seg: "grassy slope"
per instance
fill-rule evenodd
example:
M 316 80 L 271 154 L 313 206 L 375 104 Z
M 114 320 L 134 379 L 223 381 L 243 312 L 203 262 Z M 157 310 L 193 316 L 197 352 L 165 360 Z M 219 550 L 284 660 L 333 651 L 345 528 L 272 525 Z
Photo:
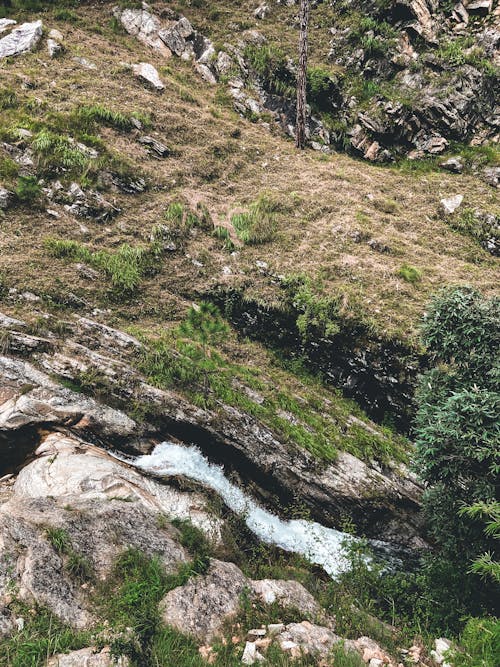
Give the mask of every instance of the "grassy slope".
M 338 290 L 351 307 L 367 309 L 383 330 L 412 333 L 431 293 L 444 284 L 468 281 L 490 292 L 496 286 L 497 262 L 470 240 L 453 231 L 435 215 L 439 198 L 462 192 L 467 205 L 492 210 L 498 207 L 497 192 L 474 177 L 432 173 L 418 176 L 358 162 L 344 155 L 321 156 L 309 151 L 299 155 L 288 140 L 240 118 L 224 105 L 224 90 L 204 85 L 188 65 L 175 58 L 167 62 L 129 37 L 114 33 L 106 21 L 107 7 L 77 9 L 83 20 L 70 23 L 45 18 L 47 27 L 57 26 L 65 33 L 68 51 L 62 59 L 51 62 L 43 51 L 1 64 L 0 83 L 16 88 L 24 75 L 34 81 L 34 90 L 20 91 L 20 99 L 32 102 L 32 119 L 46 116 L 54 110 L 69 112 L 82 103 L 100 102 L 115 110 L 151 112 L 154 119 L 154 135 L 176 150 L 178 156 L 162 161 L 152 160 L 132 136 L 105 129 L 100 133 L 106 144 L 147 174 L 161 189 L 138 197 L 117 197 L 125 212 L 110 225 L 88 223 L 88 239 L 96 248 L 147 239 L 152 226 L 161 220 L 164 209 L 171 199 L 181 197 L 192 203 L 206 202 L 215 221 L 227 219 L 229 212 L 256 199 L 261 192 L 269 191 L 287 204 L 288 212 L 280 216 L 277 240 L 267 245 L 244 249 L 236 259 L 229 257 L 217 241 L 204 237 L 193 241 L 188 254 L 205 265 L 197 268 L 185 257 L 168 260 L 160 276 L 146 284 L 141 296 L 140 317 L 154 304 L 154 310 L 171 300 L 170 293 L 211 282 L 238 283 L 248 277 L 254 290 L 266 298 L 267 282 L 255 268 L 255 260 L 265 260 L 279 273 L 305 272 L 315 278 L 321 276 L 325 291 Z M 81 238 L 78 225 L 68 216 L 55 221 L 42 212 L 18 211 L 8 214 L 0 241 L 6 282 L 36 291 L 54 289 L 57 284 L 72 285 L 72 290 L 95 299 L 100 286 L 78 278 L 74 267 L 57 264 L 57 271 L 46 272 L 47 258 L 39 239 L 46 235 Z M 162 97 L 146 90 L 119 64 L 146 59 L 160 68 L 168 89 Z M 410 285 L 396 275 L 403 264 L 416 267 L 422 275 L 421 283 Z M 98 61 L 98 71 L 85 70 L 72 61 L 75 55 Z M 365 241 L 357 242 L 360 233 L 363 240 L 375 239 L 390 247 L 391 253 L 373 251 Z M 5 123 L 15 124 L 15 110 L 10 111 Z M 230 264 L 234 275 L 224 276 L 221 269 Z M 189 12 L 196 21 L 196 9 Z

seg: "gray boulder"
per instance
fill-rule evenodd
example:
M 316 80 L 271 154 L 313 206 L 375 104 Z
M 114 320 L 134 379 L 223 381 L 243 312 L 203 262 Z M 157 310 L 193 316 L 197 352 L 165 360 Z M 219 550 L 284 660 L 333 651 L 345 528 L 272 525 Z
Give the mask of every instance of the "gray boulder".
M 15 56 L 27 52 L 32 51 L 41 39 L 43 29 L 42 20 L 29 23 L 25 23 L 16 28 L 8 35 L 0 40 L 0 58 Z
M 133 73 L 146 84 L 158 92 L 161 92 L 166 88 L 161 80 L 158 72 L 154 66 L 145 62 L 133 65 Z
M 124 656 L 116 657 L 112 654 L 110 648 L 106 647 L 100 651 L 97 649 L 90 647 L 64 654 L 59 654 L 49 659 L 47 663 L 47 667 L 128 667 L 130 663 L 128 659 Z
M 0 187 L 0 209 L 7 209 L 12 199 L 12 193 L 6 189 L 2 187 Z
M 172 626 L 180 631 L 191 634 L 200 640 L 210 642 L 221 633 L 225 621 L 237 614 L 239 610 L 241 596 L 248 585 L 248 580 L 235 564 L 215 560 L 211 560 L 209 570 L 205 575 L 193 577 L 188 583 L 169 592 L 160 604 L 160 608 L 162 619 L 166 624 Z

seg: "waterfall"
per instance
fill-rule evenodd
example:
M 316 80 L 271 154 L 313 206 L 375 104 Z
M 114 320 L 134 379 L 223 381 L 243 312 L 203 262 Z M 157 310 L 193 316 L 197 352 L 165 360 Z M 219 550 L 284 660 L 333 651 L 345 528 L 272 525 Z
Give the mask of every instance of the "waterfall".
M 330 576 L 335 577 L 349 567 L 344 551 L 343 543 L 354 539 L 347 534 L 324 526 L 316 522 L 304 520 L 283 520 L 260 506 L 241 489 L 226 478 L 222 467 L 211 463 L 204 457 L 199 449 L 193 446 L 188 447 L 169 442 L 163 442 L 155 447 L 151 454 L 138 457 L 132 462 L 135 467 L 159 477 L 166 477 L 180 475 L 203 484 L 218 493 L 229 508 L 244 519 L 249 529 L 263 542 L 275 545 L 287 551 L 302 555 L 312 563 L 322 566 Z

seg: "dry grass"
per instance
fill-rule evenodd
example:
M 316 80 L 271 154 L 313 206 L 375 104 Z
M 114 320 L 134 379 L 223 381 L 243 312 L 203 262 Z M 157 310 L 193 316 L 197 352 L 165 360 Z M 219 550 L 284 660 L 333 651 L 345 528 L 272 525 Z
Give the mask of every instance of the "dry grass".
M 54 110 L 70 113 L 77 105 L 99 103 L 117 111 L 151 113 L 154 125 L 148 132 L 171 147 L 177 155 L 158 162 L 136 140 L 136 132 L 125 134 L 106 128 L 99 133 L 107 146 L 133 163 L 154 185 L 150 192 L 137 196 L 111 195 L 124 212 L 108 224 L 83 221 L 89 232 L 81 232 L 80 223 L 60 209 L 61 217 L 55 221 L 42 211 L 11 210 L 0 223 L 0 270 L 9 286 L 49 295 L 71 291 L 92 306 L 107 304 L 119 320 L 122 312 L 146 326 L 176 315 L 182 308 L 182 297 L 202 292 L 214 284 L 250 284 L 253 293 L 264 299 L 275 299 L 275 290 L 254 264 L 258 260 L 267 261 L 271 270 L 281 274 L 304 272 L 321 280 L 323 290 L 342 293 L 347 307 L 366 310 L 384 332 L 412 335 L 431 294 L 444 284 L 469 282 L 490 293 L 498 286 L 498 262 L 473 242 L 450 229 L 436 214 L 440 198 L 461 192 L 466 199 L 463 205 L 498 211 L 498 193 L 474 176 L 432 173 L 417 177 L 394 169 L 369 165 L 340 154 L 327 157 L 308 151 L 299 153 L 280 133 L 239 118 L 231 109 L 219 104 L 223 90 L 203 84 L 190 65 L 173 58 L 167 61 L 128 36 L 114 33 L 105 21 L 110 5 L 76 10 L 87 18 L 78 25 L 44 19 L 48 28 L 57 27 L 65 34 L 68 50 L 62 58 L 52 62 L 43 50 L 0 65 L 0 86 L 8 86 L 28 75 L 35 88 L 18 92 L 21 100 L 36 99 L 34 116 L 45 117 Z M 74 265 L 48 258 L 40 240 L 47 236 L 78 239 L 96 249 L 148 240 L 152 226 L 160 222 L 167 204 L 176 199 L 206 203 L 216 224 L 227 222 L 229 212 L 253 201 L 265 190 L 284 203 L 284 211 L 278 215 L 278 238 L 267 245 L 243 248 L 231 257 L 218 240 L 200 231 L 189 242 L 186 254 L 169 255 L 160 274 L 144 282 L 140 293 L 127 304 L 108 304 L 105 280 L 90 281 L 80 276 Z M 153 63 L 160 71 L 167 88 L 162 96 L 145 89 L 120 63 L 145 61 Z M 419 283 L 409 284 L 396 275 L 402 265 L 414 266 L 422 275 Z M 224 3 L 223 12 L 251 16 L 249 4 Z M 208 22 L 208 10 L 184 10 L 195 24 Z M 77 54 L 97 63 L 98 70 L 85 70 L 71 59 Z M 367 244 L 371 239 L 386 247 L 383 253 Z M 226 24 L 227 17 L 211 24 L 214 31 Z M 204 266 L 193 266 L 193 258 Z M 230 276 L 222 269 L 230 265 Z

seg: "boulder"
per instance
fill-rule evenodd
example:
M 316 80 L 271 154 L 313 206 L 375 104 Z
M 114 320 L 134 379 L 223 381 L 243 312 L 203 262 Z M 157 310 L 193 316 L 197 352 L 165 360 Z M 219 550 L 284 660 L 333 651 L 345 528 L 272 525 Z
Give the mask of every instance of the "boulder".
M 460 207 L 462 203 L 464 198 L 462 194 L 458 194 L 451 197 L 442 199 L 440 202 L 440 213 L 445 216 L 451 215 Z
M 299 610 L 306 616 L 313 618 L 325 616 L 320 606 L 314 598 L 299 582 L 292 580 L 275 580 L 265 579 L 251 582 L 252 590 L 264 603 L 269 604 L 276 602 L 281 606 L 287 608 L 293 608 Z
M 130 663 L 126 656 L 115 657 L 108 646 L 100 651 L 95 648 L 86 648 L 65 654 L 58 654 L 48 660 L 45 667 L 128 667 Z
M 453 647 L 451 641 L 445 638 L 436 638 L 435 641 L 435 648 L 430 652 L 432 657 L 437 664 L 443 667 L 451 667 L 450 663 L 445 660 L 446 653 Z
M 0 209 L 4 209 L 3 210 L 7 209 L 11 202 L 13 198 L 13 196 L 11 192 L 4 188 L 0 186 Z
M 493 6 L 493 0 L 469 0 L 466 4 L 467 11 L 471 14 L 482 16 L 485 16 L 492 12 Z
M 298 658 L 304 654 L 324 658 L 328 657 L 332 649 L 341 639 L 329 629 L 322 626 L 312 624 L 306 620 L 300 623 L 294 623 L 287 625 L 284 631 L 280 633 L 277 637 L 278 644 L 284 652 L 289 653 L 291 658 Z
M 0 21 L 0 34 L 6 31 L 11 29 L 17 23 L 14 19 L 1 18 Z
M 269 7 L 267 4 L 263 4 L 258 7 L 257 7 L 253 13 L 255 18 L 262 20 L 266 18 L 269 12 Z
M 435 42 L 435 29 L 433 17 L 433 12 L 435 8 L 432 1 L 426 0 L 398 0 L 395 4 L 395 11 L 404 16 L 408 19 L 407 28 L 411 29 L 427 41 L 430 42 Z
M 500 187 L 500 167 L 488 167 L 483 170 L 483 175 L 486 182 L 493 187 L 498 188 Z
M 139 137 L 138 142 L 148 147 L 150 153 L 154 154 L 157 157 L 164 158 L 168 157 L 172 155 L 172 150 L 162 143 L 158 141 L 152 137 L 144 135 L 144 136 Z
M 452 157 L 440 163 L 439 165 L 441 168 L 454 173 L 462 173 L 463 169 L 464 169 L 464 165 L 463 161 L 461 157 Z
M 47 41 L 47 47 L 50 58 L 54 58 L 58 56 L 62 51 L 62 47 L 61 44 L 53 39 L 49 38 Z
M 161 29 L 161 21 L 146 8 L 138 9 L 129 8 L 123 10 L 119 7 L 113 8 L 113 14 L 127 32 L 143 43 L 167 56 L 171 53 L 165 46 L 158 34 Z
M 178 56 L 182 56 L 186 50 L 187 46 L 186 40 L 189 38 L 194 36 L 194 30 L 187 18 L 183 17 L 170 28 L 159 31 L 159 36 L 163 43 L 169 48 L 171 52 Z
M 258 662 L 263 662 L 265 659 L 263 655 L 258 651 L 255 643 L 251 642 L 246 642 L 243 654 L 241 660 L 242 664 L 247 665 L 252 665 Z
M 202 641 L 210 642 L 222 632 L 225 621 L 237 615 L 240 608 L 241 596 L 248 584 L 248 580 L 236 565 L 212 559 L 207 574 L 193 577 L 188 583 L 169 592 L 160 604 L 161 617 L 164 622 L 180 631 L 190 634 Z
M 0 59 L 5 57 L 16 56 L 26 52 L 32 51 L 41 39 L 43 30 L 43 25 L 41 20 L 29 23 L 25 23 L 16 28 L 8 35 L 0 39 Z
M 135 75 L 145 83 L 158 92 L 161 92 L 166 88 L 161 80 L 158 72 L 154 66 L 145 62 L 133 65 L 133 71 Z

